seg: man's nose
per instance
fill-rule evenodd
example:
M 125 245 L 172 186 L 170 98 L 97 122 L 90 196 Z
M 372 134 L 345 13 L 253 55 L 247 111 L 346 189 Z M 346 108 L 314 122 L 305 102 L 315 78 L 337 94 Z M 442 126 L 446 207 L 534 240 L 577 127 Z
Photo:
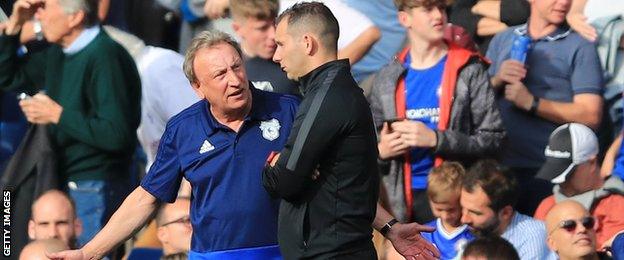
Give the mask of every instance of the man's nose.
M 281 60 L 281 49 L 278 44 L 278 47 L 276 49 L 272 59 L 273 59 L 274 62 L 279 63 Z
M 59 233 L 58 226 L 56 225 L 50 225 L 47 231 L 49 239 L 50 238 L 59 238 Z
M 235 71 L 231 70 L 228 70 L 227 75 L 228 73 L 228 84 L 231 86 L 239 86 L 241 83 L 241 81 Z
M 462 214 L 461 218 L 461 222 L 464 224 L 470 224 L 471 222 L 471 220 L 469 216 L 467 215 L 469 214 Z

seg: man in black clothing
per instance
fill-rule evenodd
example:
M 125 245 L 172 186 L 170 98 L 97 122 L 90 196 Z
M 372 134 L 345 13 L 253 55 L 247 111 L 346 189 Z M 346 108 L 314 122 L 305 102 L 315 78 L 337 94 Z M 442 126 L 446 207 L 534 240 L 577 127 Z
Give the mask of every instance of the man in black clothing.
M 375 132 L 369 106 L 361 90 L 351 76 L 348 60 L 337 60 L 337 40 L 339 31 L 336 19 L 327 7 L 320 3 L 298 3 L 280 15 L 277 20 L 276 38 L 277 48 L 273 59 L 279 63 L 289 78 L 300 82 L 304 95 L 286 146 L 277 157 L 269 159 L 270 165 L 263 171 L 263 185 L 268 192 L 283 199 L 280 206 L 278 226 L 278 239 L 284 259 L 316 258 L 321 259 L 335 258 L 346 259 L 376 259 L 376 254 L 372 241 L 372 223 L 375 216 L 379 182 L 376 164 L 377 153 Z

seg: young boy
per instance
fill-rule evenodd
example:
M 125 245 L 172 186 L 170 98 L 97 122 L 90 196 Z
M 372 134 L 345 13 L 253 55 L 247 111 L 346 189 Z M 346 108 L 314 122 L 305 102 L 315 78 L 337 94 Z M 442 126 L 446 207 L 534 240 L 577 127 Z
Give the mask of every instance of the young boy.
M 249 80 L 253 83 L 256 88 L 267 91 L 300 96 L 298 83 L 288 79 L 278 63 L 275 63 L 272 59 L 276 49 L 275 36 L 275 19 L 278 13 L 279 7 L 279 0 L 229 0 L 229 6 L 233 20 L 232 27 L 234 31 L 240 39 L 241 46 L 244 56 L 244 64 Z
M 436 231 L 429 233 L 421 233 L 423 237 L 436 246 L 439 250 L 441 255 L 441 259 L 454 259 L 459 251 L 474 237 L 469 231 L 467 225 L 461 224 L 461 215 L 460 196 L 463 176 L 465 172 L 464 168 L 457 162 L 444 162 L 439 166 L 432 169 L 429 174 L 427 180 L 428 187 L 427 194 L 432 211 L 436 219 L 426 224 L 436 228 Z

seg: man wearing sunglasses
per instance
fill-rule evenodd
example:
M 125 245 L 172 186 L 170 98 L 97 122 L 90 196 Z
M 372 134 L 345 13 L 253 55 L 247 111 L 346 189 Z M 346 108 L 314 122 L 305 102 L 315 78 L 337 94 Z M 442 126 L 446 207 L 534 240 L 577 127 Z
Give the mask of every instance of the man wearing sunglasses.
M 547 213 L 557 204 L 567 200 L 573 200 L 579 203 L 593 215 L 598 222 L 596 228 L 596 249 L 602 249 L 608 245 L 607 241 L 624 228 L 624 183 L 618 176 L 612 176 L 605 180 L 600 177 L 600 167 L 597 156 L 599 150 L 597 138 L 591 129 L 581 124 L 575 123 L 569 123 L 556 128 L 551 135 L 545 153 L 547 159 L 536 177 L 549 180 L 555 185 L 552 195 L 544 199 L 537 208 L 534 218 L 544 220 Z
M 596 233 L 594 229 L 596 223 L 594 217 L 586 210 L 582 204 L 572 200 L 567 200 L 556 205 L 550 210 L 546 217 L 546 224 L 548 233 L 547 244 L 550 249 L 556 252 L 560 260 L 577 259 L 600 259 L 597 253 L 594 249 L 596 245 Z

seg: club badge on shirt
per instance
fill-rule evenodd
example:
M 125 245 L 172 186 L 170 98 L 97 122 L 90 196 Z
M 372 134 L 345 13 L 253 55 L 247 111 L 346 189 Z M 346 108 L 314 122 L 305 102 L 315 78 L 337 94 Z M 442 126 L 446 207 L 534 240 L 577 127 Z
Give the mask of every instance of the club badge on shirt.
M 279 136 L 280 124 L 278 120 L 274 118 L 273 119 L 261 122 L 260 126 L 261 132 L 262 130 L 262 135 L 266 140 L 271 141 L 276 140 Z

